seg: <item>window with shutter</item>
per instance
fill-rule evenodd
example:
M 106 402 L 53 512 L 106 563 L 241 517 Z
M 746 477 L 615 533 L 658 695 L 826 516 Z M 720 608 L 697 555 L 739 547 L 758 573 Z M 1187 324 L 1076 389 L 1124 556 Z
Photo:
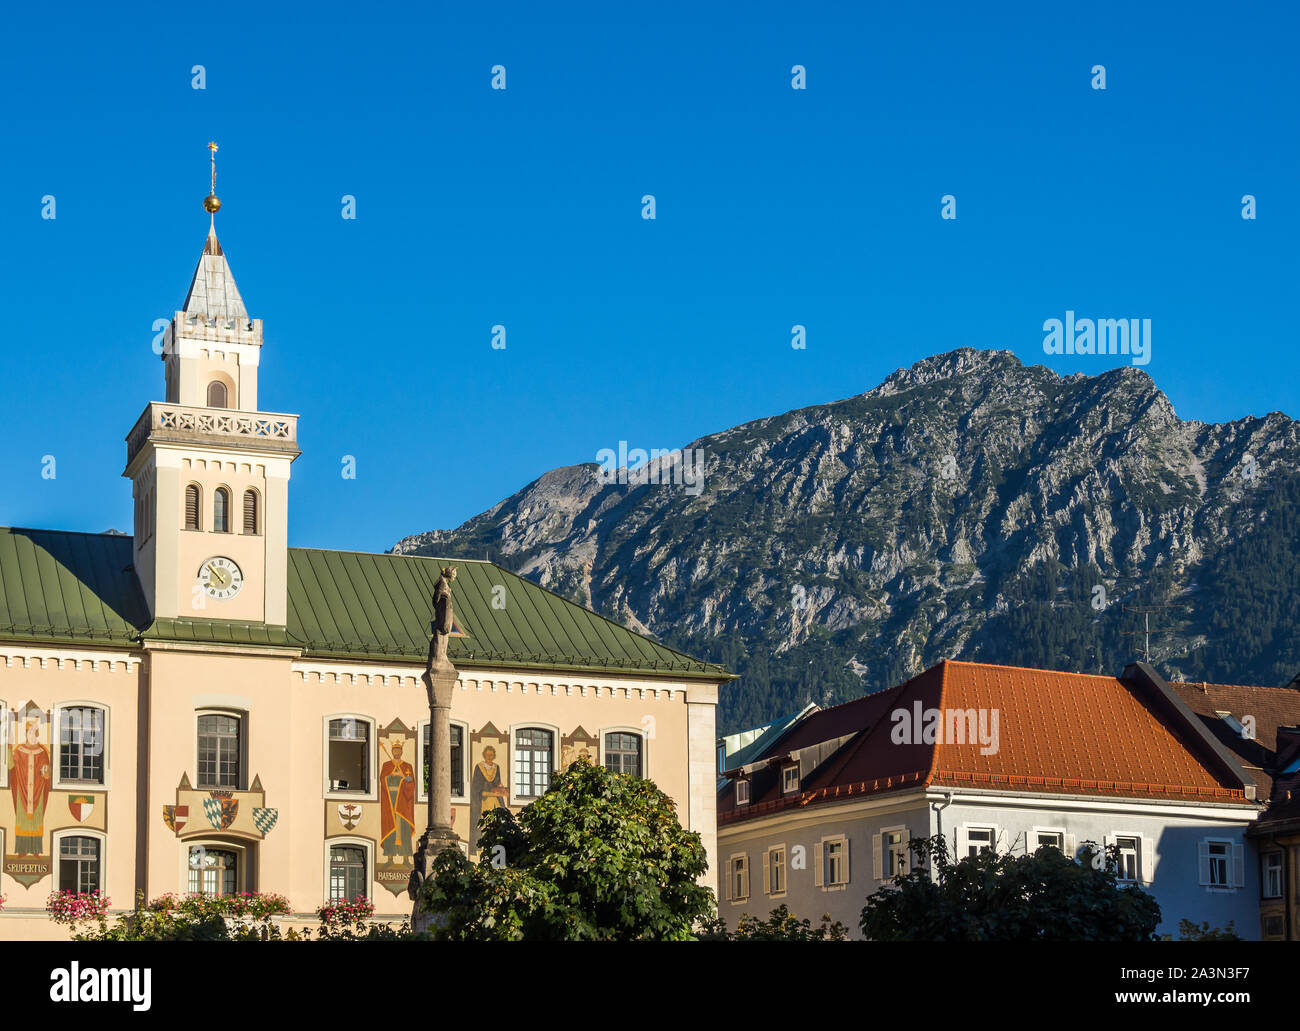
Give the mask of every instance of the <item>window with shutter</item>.
M 228 407 L 228 399 L 226 385 L 218 381 L 214 381 L 209 384 L 207 392 L 207 406 L 215 408 L 224 408 Z
M 243 534 L 254 535 L 259 533 L 258 514 L 258 496 L 255 490 L 249 489 L 244 492 L 243 499 Z
M 1139 877 L 1145 883 L 1151 883 L 1154 878 L 1154 842 L 1152 838 L 1144 835 L 1140 838 L 1141 857 L 1139 867 Z
M 786 890 L 785 859 L 785 845 L 769 849 L 766 880 L 768 894 L 775 896 L 783 896 Z
M 200 488 L 195 484 L 191 484 L 186 487 L 185 496 L 185 528 L 189 530 L 200 530 Z

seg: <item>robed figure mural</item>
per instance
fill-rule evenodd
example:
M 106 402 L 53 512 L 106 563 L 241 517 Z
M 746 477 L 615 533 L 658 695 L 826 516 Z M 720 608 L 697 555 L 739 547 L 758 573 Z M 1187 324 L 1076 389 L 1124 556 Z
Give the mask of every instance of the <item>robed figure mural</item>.
M 479 822 L 483 813 L 498 808 L 507 808 L 508 789 L 504 781 L 503 769 L 496 761 L 496 749 L 489 744 L 481 751 L 482 759 L 474 765 L 471 778 L 471 811 L 470 850 L 476 852 L 480 835 Z
M 400 864 L 407 861 L 414 851 L 414 814 L 416 794 L 416 781 L 412 765 L 404 759 L 403 739 L 394 736 L 391 740 L 391 754 L 382 767 L 380 773 L 381 797 L 381 843 L 384 856 L 393 863 Z
M 28 715 L 23 721 L 24 741 L 12 748 L 9 760 L 9 782 L 15 810 L 14 855 L 38 855 L 43 854 L 44 818 L 52 781 L 52 766 L 50 752 L 40 741 L 41 720 Z

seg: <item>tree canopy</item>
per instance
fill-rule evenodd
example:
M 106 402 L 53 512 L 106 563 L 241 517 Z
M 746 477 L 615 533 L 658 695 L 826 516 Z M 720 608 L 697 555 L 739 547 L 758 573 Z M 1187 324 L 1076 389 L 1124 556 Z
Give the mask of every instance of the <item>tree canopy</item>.
M 984 940 L 1019 941 L 1151 941 L 1162 914 L 1154 898 L 1138 886 L 1120 884 L 1117 874 L 1118 849 L 1085 851 L 1082 862 L 1046 846 L 1031 854 L 1015 855 L 986 851 L 951 862 L 943 836 L 913 840 L 914 868 L 869 896 L 861 914 L 860 928 L 869 939 L 900 941 L 961 941 Z
M 476 863 L 454 849 L 441 853 L 421 890 L 422 903 L 434 919 L 433 938 L 444 940 L 686 940 L 714 917 L 714 892 L 697 881 L 707 868 L 707 856 L 698 834 L 681 828 L 673 801 L 649 780 L 608 771 L 581 758 L 553 778 L 551 790 L 523 809 L 517 819 L 504 808 L 484 813 Z

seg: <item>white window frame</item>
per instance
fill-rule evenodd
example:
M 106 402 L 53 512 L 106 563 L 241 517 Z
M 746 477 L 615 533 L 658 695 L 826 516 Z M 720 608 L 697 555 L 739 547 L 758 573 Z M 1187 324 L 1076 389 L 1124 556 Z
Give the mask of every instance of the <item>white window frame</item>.
M 529 805 L 541 796 L 520 796 L 517 792 L 520 780 L 518 762 L 517 731 L 533 729 L 551 732 L 551 783 L 560 772 L 559 762 L 561 732 L 557 726 L 537 721 L 525 721 L 509 725 L 508 737 L 510 761 L 509 776 L 509 805 L 516 808 Z
M 1041 846 L 1037 839 L 1039 835 L 1057 835 L 1060 841 L 1059 849 L 1063 855 L 1072 858 L 1071 849 L 1073 836 L 1068 834 L 1063 827 L 1055 826 L 1034 826 L 1027 832 L 1026 855 L 1034 855 Z
M 894 846 L 885 840 L 888 835 L 897 833 L 901 835 L 901 843 L 897 846 L 903 855 L 906 867 L 904 874 L 911 872 L 914 865 L 914 857 L 909 845 L 911 839 L 909 829 L 904 825 L 895 825 L 881 828 L 873 837 L 873 873 L 875 881 L 885 883 L 891 882 L 895 874 L 889 855 Z
M 375 887 L 375 862 L 374 858 L 375 844 L 371 839 L 353 836 L 338 836 L 325 839 L 323 862 L 322 900 L 325 905 L 332 901 L 330 897 L 331 851 L 333 847 L 346 846 L 360 847 L 364 849 L 368 886 L 365 894 L 372 902 L 376 900 Z
M 249 723 L 249 710 L 219 706 L 203 706 L 195 708 L 192 729 L 192 739 L 194 779 L 193 785 L 196 790 L 219 790 L 248 791 Z M 198 773 L 199 765 L 198 724 L 199 718 L 206 715 L 222 715 L 236 718 L 240 723 L 239 742 L 240 746 L 239 759 L 239 775 L 235 788 L 218 788 L 208 785 L 200 785 Z
M 1281 850 L 1265 852 L 1261 856 L 1261 898 L 1265 900 L 1279 900 L 1285 897 L 1285 853 Z M 1269 860 L 1274 859 L 1278 860 L 1276 868 L 1278 880 L 1278 894 L 1266 894 L 1270 872 Z
M 998 825 L 989 823 L 962 823 L 958 829 L 958 847 L 955 861 L 960 861 L 968 856 L 970 845 L 970 832 L 975 831 L 990 831 L 990 843 L 989 848 L 996 854 L 998 850 L 998 843 L 1001 830 Z
M 782 792 L 783 796 L 794 794 L 800 792 L 800 767 L 798 764 L 784 765 L 781 770 L 782 784 Z M 794 774 L 794 782 L 792 787 L 788 782 L 790 773 Z
M 374 717 L 355 712 L 341 712 L 324 716 L 321 729 L 322 737 L 322 790 L 324 799 L 344 801 L 377 801 L 379 797 L 378 786 L 378 740 L 379 734 L 377 721 Z M 358 723 L 363 723 L 369 728 L 367 742 L 368 786 L 366 791 L 340 790 L 331 789 L 329 762 L 330 736 L 330 721 L 351 719 Z M 417 791 L 422 778 L 417 775 Z M 419 749 L 417 741 L 416 758 L 419 759 Z
M 846 891 L 851 879 L 849 840 L 846 834 L 823 836 L 815 845 L 815 886 L 826 892 Z M 825 882 L 827 845 L 842 844 L 841 854 L 843 859 L 843 880 L 830 883 Z
M 110 785 L 110 765 L 111 713 L 109 707 L 102 702 L 87 700 L 66 700 L 53 705 L 51 728 L 52 789 L 86 792 L 107 791 Z M 88 782 L 61 778 L 61 710 L 80 707 L 99 709 L 103 714 L 104 725 L 103 736 L 103 780 L 99 782 Z M 197 750 L 197 727 L 196 723 L 195 746 Z
M 58 893 L 61 876 L 60 842 L 64 837 L 89 837 L 97 840 L 99 845 L 99 890 L 101 894 L 107 894 L 107 836 L 104 832 L 79 826 L 53 831 L 51 835 L 51 871 L 52 877 L 51 890 Z
M 752 892 L 752 871 L 747 853 L 731 853 L 728 859 L 727 872 L 728 877 L 727 888 L 728 901 L 735 906 L 748 901 Z M 737 894 L 735 890 L 736 876 L 737 872 L 735 866 L 737 859 L 743 860 L 744 865 L 742 871 L 744 879 L 745 892 L 743 896 Z
M 649 770 L 649 741 L 644 727 L 620 726 L 600 727 L 597 732 L 597 762 L 603 767 L 605 763 L 606 741 L 606 735 L 616 733 L 635 735 L 640 739 L 641 771 L 641 779 L 650 779 Z
M 1208 893 L 1234 893 L 1244 887 L 1244 846 L 1231 838 L 1208 836 L 1198 841 L 1198 882 Z M 1213 883 L 1210 874 L 1215 857 L 1210 852 L 1210 847 L 1215 844 L 1226 845 L 1226 854 L 1223 858 L 1226 864 L 1227 881 L 1223 883 Z
M 464 721 L 454 719 L 449 721 L 450 725 L 460 727 L 462 731 L 461 778 L 463 793 L 458 795 L 453 791 L 451 795 L 451 802 L 465 805 L 469 800 L 469 777 L 472 769 L 469 762 L 470 748 L 470 725 Z M 423 785 L 424 741 L 425 728 L 431 725 L 428 719 L 416 722 L 416 747 L 419 763 L 415 764 L 417 769 L 417 802 L 427 802 L 429 796 Z
M 735 802 L 736 806 L 749 805 L 751 801 L 751 786 L 748 778 L 737 778 L 735 781 Z M 741 786 L 744 785 L 744 798 L 741 797 Z
M 1121 869 L 1117 867 L 1117 879 L 1120 884 L 1133 885 L 1150 883 L 1150 872 L 1148 868 L 1150 847 L 1147 843 L 1148 839 L 1139 832 L 1113 830 L 1105 839 L 1105 845 L 1118 847 L 1120 837 L 1134 840 L 1136 844 L 1134 854 L 1135 878 L 1128 878 L 1121 876 Z
M 789 885 L 788 854 L 785 842 L 778 845 L 769 846 L 764 852 L 764 876 L 765 894 L 772 898 L 783 898 L 787 896 Z M 772 856 L 778 852 L 781 856 L 781 865 L 780 863 L 782 883 L 780 890 L 776 891 L 772 890 Z

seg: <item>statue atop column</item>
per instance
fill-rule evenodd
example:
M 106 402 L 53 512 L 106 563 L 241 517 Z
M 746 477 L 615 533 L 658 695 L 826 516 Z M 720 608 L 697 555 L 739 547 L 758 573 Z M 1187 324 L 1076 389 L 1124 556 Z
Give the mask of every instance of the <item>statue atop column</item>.
M 454 627 L 454 619 L 451 586 L 457 576 L 455 566 L 443 567 L 433 593 L 434 614 L 427 666 L 422 678 L 426 686 L 430 708 L 430 753 L 428 758 L 430 773 L 426 830 L 420 841 L 407 892 L 414 902 L 412 924 L 415 930 L 428 930 L 431 917 L 420 908 L 420 888 L 424 879 L 431 875 L 434 860 L 444 849 L 461 847 L 451 825 L 450 708 L 459 673 L 447 654 Z
M 433 634 L 431 638 L 428 662 L 428 670 L 442 669 L 449 665 L 448 648 L 451 634 L 454 627 L 453 605 L 451 594 L 451 584 L 456 580 L 456 567 L 443 567 L 433 595 L 434 609 Z

